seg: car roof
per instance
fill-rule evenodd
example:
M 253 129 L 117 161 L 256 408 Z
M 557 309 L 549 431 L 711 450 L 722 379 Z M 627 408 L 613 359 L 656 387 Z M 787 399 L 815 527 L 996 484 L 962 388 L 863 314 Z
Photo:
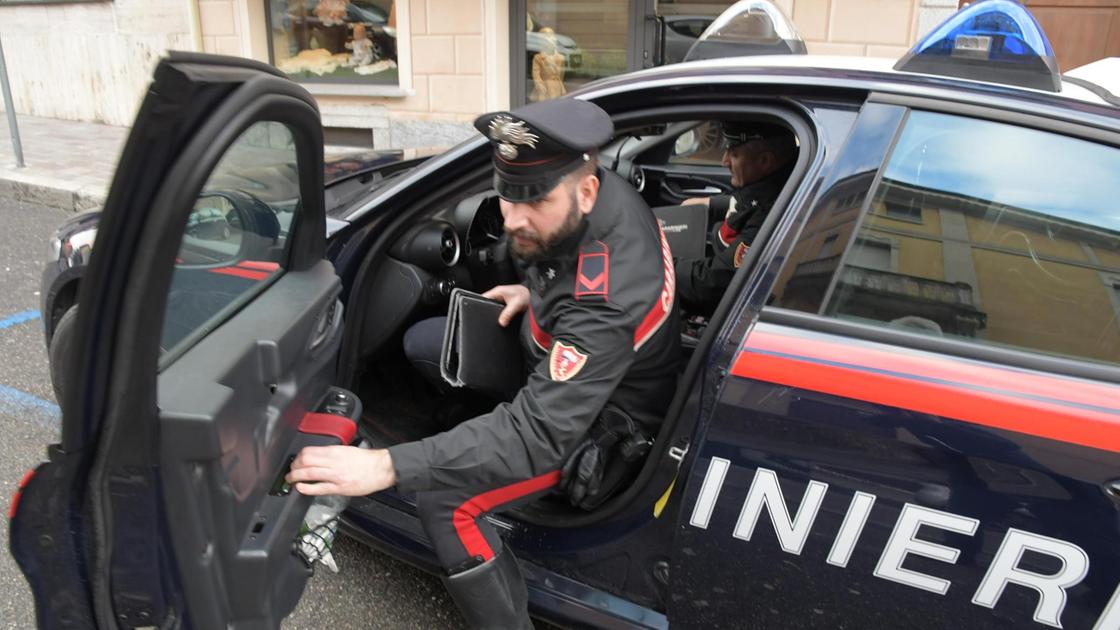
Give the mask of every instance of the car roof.
M 1074 77 L 1078 81 L 1063 80 L 1061 93 L 1029 88 L 946 76 L 899 71 L 894 69 L 897 60 L 887 58 L 810 55 L 767 55 L 723 58 L 672 64 L 640 71 L 593 83 L 579 93 L 596 92 L 604 88 L 641 81 L 688 76 L 708 77 L 726 73 L 764 75 L 768 74 L 810 76 L 819 77 L 822 85 L 840 79 L 847 84 L 865 83 L 868 89 L 878 89 L 872 83 L 902 88 L 919 83 L 926 83 L 942 88 L 987 92 L 1004 99 L 1044 100 L 1058 107 L 1069 107 L 1071 101 L 1102 107 L 1101 111 L 1093 112 L 1120 119 L 1120 107 L 1103 97 L 1120 92 L 1120 58 L 1105 59 L 1071 71 L 1063 77 Z M 1083 84 L 1090 81 L 1089 88 Z

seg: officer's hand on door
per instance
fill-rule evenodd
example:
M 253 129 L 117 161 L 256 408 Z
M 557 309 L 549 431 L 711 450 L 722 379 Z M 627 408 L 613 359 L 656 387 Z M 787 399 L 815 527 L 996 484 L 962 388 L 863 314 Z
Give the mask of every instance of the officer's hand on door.
M 503 302 L 506 306 L 499 315 L 499 324 L 503 327 L 508 326 L 514 317 L 528 308 L 530 299 L 528 287 L 518 284 L 516 285 L 503 285 L 497 286 L 485 292 L 483 297 Z
M 304 447 L 292 463 L 290 472 L 284 477 L 300 493 L 308 496 L 327 495 L 362 496 L 383 490 L 396 484 L 396 474 L 389 451 L 384 449 L 369 450 L 350 446 Z

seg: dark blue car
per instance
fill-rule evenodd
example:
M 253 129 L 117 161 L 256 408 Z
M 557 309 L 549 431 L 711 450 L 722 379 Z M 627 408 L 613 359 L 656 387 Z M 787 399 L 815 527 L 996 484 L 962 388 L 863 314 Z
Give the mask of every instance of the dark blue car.
M 947 628 L 1120 628 L 1120 100 L 1112 92 L 1120 60 L 1107 60 L 1062 76 L 1030 13 L 1011 0 L 984 0 L 955 15 L 899 62 L 848 62 L 798 55 L 685 63 L 598 82 L 575 95 L 606 108 L 619 132 L 600 154 L 655 206 L 731 189 L 709 130 L 726 120 L 782 124 L 799 139 L 796 166 L 713 315 L 681 313 L 687 357 L 675 399 L 640 474 L 628 487 L 590 513 L 551 498 L 490 518 L 504 533 L 527 574 L 533 615 L 575 627 Z M 364 439 L 382 446 L 438 433 L 449 417 L 438 393 L 410 368 L 401 351 L 400 336 L 413 322 L 443 311 L 452 286 L 481 290 L 517 277 L 504 242 L 486 139 L 472 139 L 363 195 L 329 220 L 323 191 L 322 130 L 313 98 L 270 67 L 239 59 L 175 53 L 160 64 L 121 159 L 81 286 L 72 348 L 64 368 L 62 437 L 13 500 L 10 545 L 35 594 L 40 627 L 274 628 L 295 606 L 313 570 L 292 550 L 311 499 L 282 488 L 286 467 L 300 447 Z M 437 567 L 409 494 L 388 491 L 353 501 L 341 519 L 344 533 L 423 568 Z M 256 210 L 226 213 L 229 234 L 190 234 L 191 212 L 239 205 Z M 231 176 L 263 164 L 292 164 L 287 181 L 259 177 L 257 190 Z

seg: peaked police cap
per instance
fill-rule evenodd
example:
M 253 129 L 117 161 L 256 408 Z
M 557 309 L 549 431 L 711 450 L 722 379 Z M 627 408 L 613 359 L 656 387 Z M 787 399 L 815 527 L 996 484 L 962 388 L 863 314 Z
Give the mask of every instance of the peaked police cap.
M 562 98 L 534 103 L 517 109 L 484 114 L 475 120 L 474 126 L 490 140 L 493 149 L 494 185 L 500 197 L 508 201 L 521 202 L 532 201 L 546 195 L 569 173 L 588 161 L 591 155 L 612 138 L 614 131 L 609 115 L 594 103 L 570 98 Z

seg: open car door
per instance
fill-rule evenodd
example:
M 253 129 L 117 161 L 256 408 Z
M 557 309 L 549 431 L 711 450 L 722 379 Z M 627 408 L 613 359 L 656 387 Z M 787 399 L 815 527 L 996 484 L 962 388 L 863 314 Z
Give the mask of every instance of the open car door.
M 340 282 L 324 255 L 322 128 L 315 103 L 307 92 L 266 65 L 241 59 L 174 53 L 158 66 L 119 163 L 99 229 L 94 256 L 81 290 L 77 342 L 64 393 L 62 442 L 49 447 L 49 460 L 25 480 L 11 523 L 11 549 L 32 587 L 40 628 L 274 628 L 295 606 L 312 571 L 292 550 L 311 499 L 285 489 L 281 476 L 300 447 L 351 441 L 360 411 L 355 397 L 331 387 L 341 335 Z M 272 176 L 253 179 L 238 175 L 264 169 Z

